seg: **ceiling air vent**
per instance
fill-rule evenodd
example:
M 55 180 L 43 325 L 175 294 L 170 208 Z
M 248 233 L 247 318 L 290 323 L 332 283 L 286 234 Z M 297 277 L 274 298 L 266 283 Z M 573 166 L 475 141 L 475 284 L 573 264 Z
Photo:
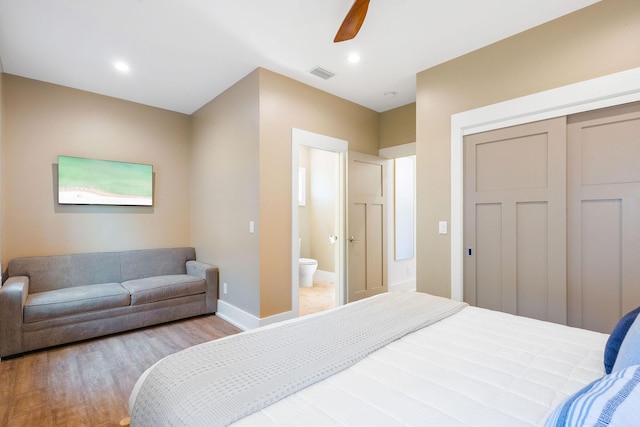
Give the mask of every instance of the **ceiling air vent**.
M 318 66 L 308 71 L 312 74 L 321 78 L 325 80 L 327 80 L 332 77 L 336 75 L 335 74 L 329 71 Z

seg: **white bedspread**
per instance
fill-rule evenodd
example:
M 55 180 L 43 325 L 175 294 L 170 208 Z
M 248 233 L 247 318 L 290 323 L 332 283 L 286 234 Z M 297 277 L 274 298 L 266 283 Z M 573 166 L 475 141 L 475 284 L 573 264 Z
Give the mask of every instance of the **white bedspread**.
M 603 374 L 603 352 L 607 335 L 472 307 L 467 307 L 458 313 L 398 340 L 373 353 L 359 363 L 235 423 L 235 427 L 258 426 L 439 426 L 506 426 L 510 427 L 543 425 L 549 413 L 566 397 Z
M 226 426 L 291 394 L 346 369 L 387 344 L 460 311 L 466 304 L 425 294 L 401 292 L 381 295 L 354 303 L 333 311 L 261 329 L 192 347 L 163 359 L 147 372 L 143 381 L 137 384 L 132 394 L 131 423 L 132 427 L 161 426 Z

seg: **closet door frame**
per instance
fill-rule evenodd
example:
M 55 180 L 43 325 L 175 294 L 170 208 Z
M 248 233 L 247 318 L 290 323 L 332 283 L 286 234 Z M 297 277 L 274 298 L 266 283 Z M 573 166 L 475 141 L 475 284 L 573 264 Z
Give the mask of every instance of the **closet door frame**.
M 456 114 L 451 116 L 451 278 L 451 298 L 461 302 L 463 298 L 463 264 L 464 257 L 463 234 L 464 207 L 463 200 L 463 136 L 471 134 L 562 116 L 633 102 L 640 101 L 640 67 L 629 70 L 503 102 Z

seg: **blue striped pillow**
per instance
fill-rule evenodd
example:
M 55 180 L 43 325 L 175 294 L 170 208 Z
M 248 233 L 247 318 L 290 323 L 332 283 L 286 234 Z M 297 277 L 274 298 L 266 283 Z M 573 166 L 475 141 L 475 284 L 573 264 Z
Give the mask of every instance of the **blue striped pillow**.
M 640 317 L 637 317 L 629 329 L 621 345 L 612 371 L 617 371 L 632 365 L 636 365 L 640 364 Z
M 606 426 L 640 426 L 640 369 L 640 365 L 635 365 L 602 377 L 568 398 L 559 406 L 555 410 L 546 422 L 545 427 Z
M 611 333 L 606 344 L 604 354 L 604 364 L 606 375 L 611 373 L 619 352 L 622 343 L 628 331 L 640 312 L 640 307 L 638 307 L 622 317 Z

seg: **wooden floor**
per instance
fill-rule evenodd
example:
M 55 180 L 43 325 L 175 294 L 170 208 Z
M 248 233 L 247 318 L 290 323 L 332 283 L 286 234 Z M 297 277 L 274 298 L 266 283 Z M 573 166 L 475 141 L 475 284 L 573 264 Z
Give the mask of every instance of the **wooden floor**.
M 240 332 L 236 327 L 214 315 L 189 319 L 130 332 L 30 353 L 20 357 L 0 361 L 0 426 L 117 426 L 120 420 L 128 415 L 128 398 L 137 378 L 150 366 L 163 357 L 190 346 Z

